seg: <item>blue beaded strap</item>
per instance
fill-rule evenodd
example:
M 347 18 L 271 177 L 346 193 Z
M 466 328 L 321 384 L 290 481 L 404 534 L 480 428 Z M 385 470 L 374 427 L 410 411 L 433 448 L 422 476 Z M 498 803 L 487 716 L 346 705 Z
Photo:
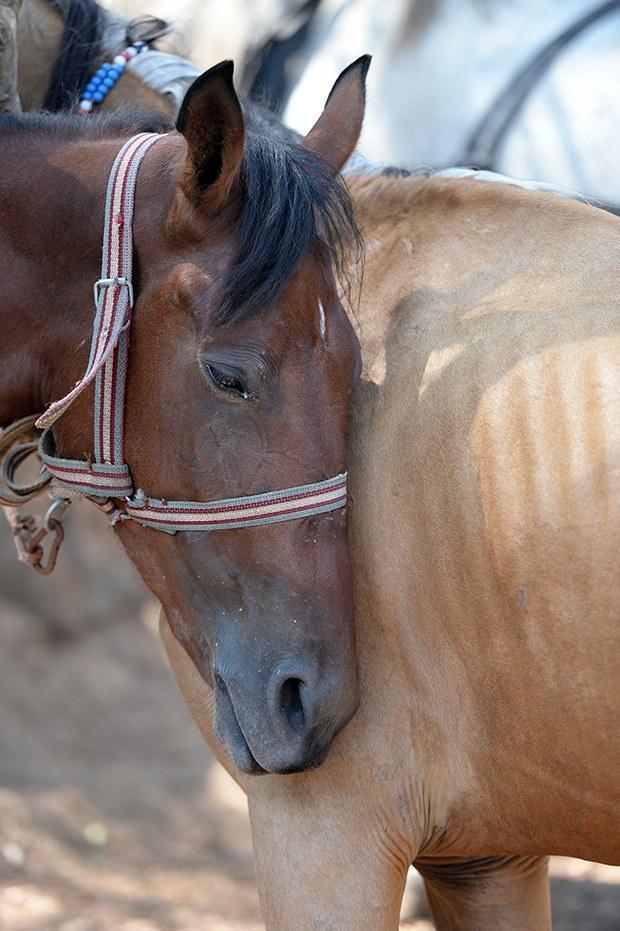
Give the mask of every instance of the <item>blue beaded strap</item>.
M 148 49 L 147 43 L 140 41 L 136 41 L 114 57 L 112 62 L 103 63 L 89 80 L 81 96 L 75 112 L 80 115 L 87 115 L 96 106 L 101 104 L 125 70 L 129 62 L 135 57 Z

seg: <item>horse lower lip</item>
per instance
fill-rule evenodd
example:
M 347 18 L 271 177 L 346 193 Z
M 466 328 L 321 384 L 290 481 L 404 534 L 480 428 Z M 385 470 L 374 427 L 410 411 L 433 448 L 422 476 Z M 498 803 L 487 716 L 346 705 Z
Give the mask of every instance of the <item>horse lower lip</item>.
M 233 748 L 228 748 L 231 755 L 236 766 L 243 772 L 249 775 L 260 775 L 265 774 L 269 771 L 266 770 L 257 762 L 244 737 L 245 747 L 245 752 L 242 756 L 242 759 L 237 759 Z
M 226 689 L 219 688 L 218 692 L 216 718 L 216 731 L 219 739 L 227 749 L 237 767 L 243 772 L 249 774 L 262 774 L 267 771 L 259 764 L 251 750 L 238 721 L 231 698 Z

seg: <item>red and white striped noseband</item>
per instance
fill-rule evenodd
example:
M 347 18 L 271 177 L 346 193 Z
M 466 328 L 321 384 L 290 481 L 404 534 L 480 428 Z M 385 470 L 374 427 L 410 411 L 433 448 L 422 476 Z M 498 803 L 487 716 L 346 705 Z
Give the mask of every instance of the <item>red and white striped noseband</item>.
M 101 277 L 94 285 L 95 315 L 89 361 L 83 377 L 65 397 L 53 403 L 37 421 L 37 426 L 44 429 L 40 444 L 41 459 L 58 484 L 75 492 L 97 499 L 124 499 L 124 509 L 116 512 L 119 517 L 172 533 L 179 531 L 205 531 L 254 526 L 315 515 L 343 507 L 346 503 L 346 473 L 315 483 L 273 492 L 209 502 L 165 501 L 148 497 L 142 489 L 134 490 L 130 470 L 124 459 L 124 407 L 130 324 L 134 299 L 132 284 L 133 220 L 136 183 L 139 166 L 148 149 L 164 136 L 144 133 L 133 137 L 120 150 L 111 169 L 106 196 Z M 51 426 L 94 379 L 95 383 L 94 423 L 94 461 L 68 460 L 56 456 Z

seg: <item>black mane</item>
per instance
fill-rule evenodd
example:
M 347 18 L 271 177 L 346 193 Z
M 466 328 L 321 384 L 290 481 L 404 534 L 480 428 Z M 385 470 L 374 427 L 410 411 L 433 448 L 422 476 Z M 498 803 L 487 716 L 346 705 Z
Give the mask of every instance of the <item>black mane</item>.
M 279 124 L 282 130 L 275 136 L 271 128 L 266 132 L 247 131 L 241 178 L 242 205 L 237 225 L 237 254 L 227 281 L 223 284 L 219 322 L 230 322 L 267 308 L 275 302 L 303 256 L 309 252 L 332 261 L 341 284 L 347 288 L 346 268 L 349 248 L 353 247 L 355 259 L 360 259 L 363 251 L 362 235 L 356 224 L 349 194 L 341 179 L 336 177 L 325 162 L 291 138 L 291 133 Z
M 96 0 L 47 0 L 61 15 L 65 24 L 59 52 L 55 61 L 51 79 L 42 108 L 51 112 L 58 112 L 74 107 L 102 52 L 103 23 L 103 12 Z
M 174 128 L 172 122 L 160 112 L 142 110 L 129 106 L 122 106 L 113 110 L 103 111 L 84 117 L 66 111 L 58 113 L 38 111 L 16 114 L 0 114 L 0 144 L 3 137 L 26 137 L 36 135 L 52 138 L 66 139 L 91 138 L 95 140 L 118 137 L 126 137 L 143 132 L 167 132 Z

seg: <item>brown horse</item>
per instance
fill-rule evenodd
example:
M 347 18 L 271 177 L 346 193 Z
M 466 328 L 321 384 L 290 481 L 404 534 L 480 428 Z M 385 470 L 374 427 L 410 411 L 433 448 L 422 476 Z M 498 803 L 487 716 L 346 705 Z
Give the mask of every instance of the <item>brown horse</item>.
M 232 83 L 232 65 L 226 62 L 199 77 L 186 96 L 175 133 L 161 137 L 145 156 L 138 179 L 134 234 L 136 304 L 132 322 L 125 418 L 125 454 L 135 488 L 151 489 L 158 499 L 204 502 L 301 486 L 344 472 L 346 463 L 346 417 L 350 390 L 359 372 L 359 345 L 337 296 L 332 264 L 341 265 L 344 246 L 356 234 L 347 193 L 335 175 L 356 144 L 362 118 L 365 59 L 342 74 L 322 115 L 301 146 L 285 142 L 259 127 L 247 128 Z M 351 575 L 343 509 L 295 520 L 215 533 L 163 533 L 123 518 L 117 532 L 145 582 L 164 605 L 170 624 L 206 680 L 217 684 L 217 731 L 238 766 L 245 771 L 293 771 L 317 765 L 357 706 Z M 99 274 L 105 188 L 112 161 L 126 138 L 145 127 L 134 118 L 4 117 L 0 123 L 0 299 L 3 332 L 0 373 L 0 424 L 7 425 L 65 395 L 85 369 L 93 321 L 88 297 Z M 87 388 L 52 428 L 59 457 L 93 461 L 93 394 Z M 127 518 L 126 503 L 120 500 L 118 517 Z

